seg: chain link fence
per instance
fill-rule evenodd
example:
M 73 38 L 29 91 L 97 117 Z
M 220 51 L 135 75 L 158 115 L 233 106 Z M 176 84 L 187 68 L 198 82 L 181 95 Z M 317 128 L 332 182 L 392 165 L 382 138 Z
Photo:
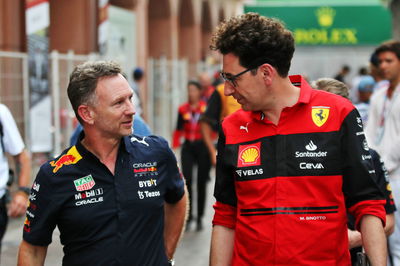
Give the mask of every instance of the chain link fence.
M 166 58 L 152 58 L 148 59 L 147 75 L 146 110 L 146 120 L 154 134 L 162 136 L 170 142 L 176 125 L 179 105 L 187 101 L 187 83 L 189 79 L 189 69 L 194 69 L 196 74 L 207 70 L 205 63 L 189 64 L 186 59 L 178 60 L 170 60 Z M 69 144 L 70 137 L 77 123 L 74 113 L 68 99 L 66 89 L 68 85 L 69 76 L 75 66 L 86 61 L 105 59 L 97 54 L 79 55 L 72 52 L 60 53 L 54 51 L 49 54 L 49 70 L 51 101 L 51 120 L 52 150 L 45 154 L 33 154 L 33 163 L 34 169 L 33 174 L 35 174 L 39 166 L 46 160 L 61 153 Z M 31 141 L 29 131 L 29 106 L 28 57 L 26 53 L 6 52 L 0 51 L 0 102 L 8 106 L 15 120 L 29 151 Z M 116 60 L 124 66 L 123 62 Z

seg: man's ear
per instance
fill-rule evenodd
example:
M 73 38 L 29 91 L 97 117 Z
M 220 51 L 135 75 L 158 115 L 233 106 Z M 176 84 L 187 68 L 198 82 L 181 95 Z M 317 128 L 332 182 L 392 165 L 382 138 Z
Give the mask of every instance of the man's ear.
M 272 81 L 276 74 L 276 71 L 274 67 L 269 64 L 266 63 L 261 66 L 260 67 L 261 74 L 266 85 L 269 86 L 272 84 Z
M 86 105 L 80 105 L 78 108 L 78 113 L 82 120 L 86 122 L 86 123 L 91 125 L 94 124 L 94 112 L 90 106 Z

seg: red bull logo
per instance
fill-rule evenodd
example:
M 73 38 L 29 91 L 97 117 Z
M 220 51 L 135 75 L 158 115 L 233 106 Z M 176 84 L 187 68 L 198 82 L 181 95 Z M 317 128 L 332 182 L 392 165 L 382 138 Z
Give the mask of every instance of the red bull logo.
M 143 173 L 152 172 L 156 172 L 157 170 L 157 168 L 155 167 L 147 167 L 149 168 L 144 168 L 134 169 L 134 173 Z
M 54 166 L 53 173 L 56 173 L 62 166 L 67 165 L 76 164 L 82 157 L 77 150 L 75 146 L 74 146 L 70 148 L 66 154 L 61 156 L 58 160 L 51 161 L 50 164 L 53 168 Z

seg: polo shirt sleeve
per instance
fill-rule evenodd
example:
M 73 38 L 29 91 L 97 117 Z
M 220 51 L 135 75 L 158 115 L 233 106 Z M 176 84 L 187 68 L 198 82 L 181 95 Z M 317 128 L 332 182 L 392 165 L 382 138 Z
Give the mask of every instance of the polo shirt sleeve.
M 375 181 L 376 176 L 368 145 L 363 132 L 361 119 L 356 109 L 353 109 L 344 119 L 339 133 L 341 138 L 341 147 L 343 155 L 343 191 L 345 198 L 346 205 L 350 213 L 354 216 L 356 221 L 355 226 L 359 229 L 361 218 L 367 214 L 376 216 L 381 219 L 384 225 L 386 214 L 384 209 L 385 201 L 383 194 Z
M 384 194 L 386 201 L 385 208 L 386 214 L 391 214 L 395 212 L 396 210 L 392 193 L 389 182 L 388 181 L 388 173 L 384 163 L 382 159 L 378 153 L 374 150 L 370 148 L 370 152 L 372 156 L 372 160 L 374 165 L 377 179 L 377 183 L 379 187 Z
M 168 173 L 168 178 L 166 192 L 165 197 L 165 201 L 172 204 L 178 202 L 183 196 L 185 192 L 184 187 L 184 180 L 182 175 L 179 170 L 176 158 L 173 152 L 168 146 L 167 142 L 165 140 L 166 161 Z
M 15 121 L 11 113 L 7 107 L 1 103 L 0 108 L 0 120 L 2 124 L 4 137 L 3 135 L 3 142 L 5 151 L 13 156 L 21 153 L 24 148 L 24 144 L 21 136 L 19 132 Z
M 23 239 L 32 245 L 47 246 L 52 242 L 52 234 L 56 225 L 56 210 L 55 189 L 51 183 L 51 174 L 49 169 L 47 172 L 46 168 L 42 166 L 33 184 L 30 196 L 23 229 Z
M 214 192 L 214 196 L 216 199 L 216 203 L 214 204 L 214 208 L 215 212 L 213 220 L 213 225 L 219 225 L 234 229 L 236 223 L 237 203 L 237 199 L 233 175 L 231 170 L 225 160 L 226 156 L 224 156 L 225 146 L 225 136 L 222 130 L 220 130 L 217 151 L 216 179 Z

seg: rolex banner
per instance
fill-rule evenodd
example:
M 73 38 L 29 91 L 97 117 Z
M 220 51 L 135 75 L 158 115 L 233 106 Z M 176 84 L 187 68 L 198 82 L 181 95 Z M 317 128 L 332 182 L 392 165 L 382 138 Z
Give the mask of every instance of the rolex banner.
M 292 31 L 297 45 L 308 46 L 312 45 L 325 46 L 348 46 L 371 45 L 376 45 L 391 38 L 391 16 L 389 10 L 379 4 L 351 5 L 350 3 L 345 5 L 326 5 L 324 1 L 314 2 L 308 1 L 309 5 L 303 4 L 296 5 L 294 0 L 292 5 L 288 5 L 286 1 L 273 1 L 274 5 L 269 1 L 265 1 L 257 5 L 245 5 L 245 12 L 255 12 L 265 16 L 277 18 L 284 22 L 287 27 Z
M 49 41 L 48 37 L 49 17 L 49 4 L 48 0 L 26 0 L 26 26 L 28 54 L 29 76 L 30 102 L 30 118 L 29 122 L 30 128 L 30 140 L 31 146 L 30 148 L 32 152 L 48 152 L 52 150 L 52 137 L 51 133 L 52 123 L 51 100 L 48 75 L 49 71 L 49 62 L 48 53 Z

